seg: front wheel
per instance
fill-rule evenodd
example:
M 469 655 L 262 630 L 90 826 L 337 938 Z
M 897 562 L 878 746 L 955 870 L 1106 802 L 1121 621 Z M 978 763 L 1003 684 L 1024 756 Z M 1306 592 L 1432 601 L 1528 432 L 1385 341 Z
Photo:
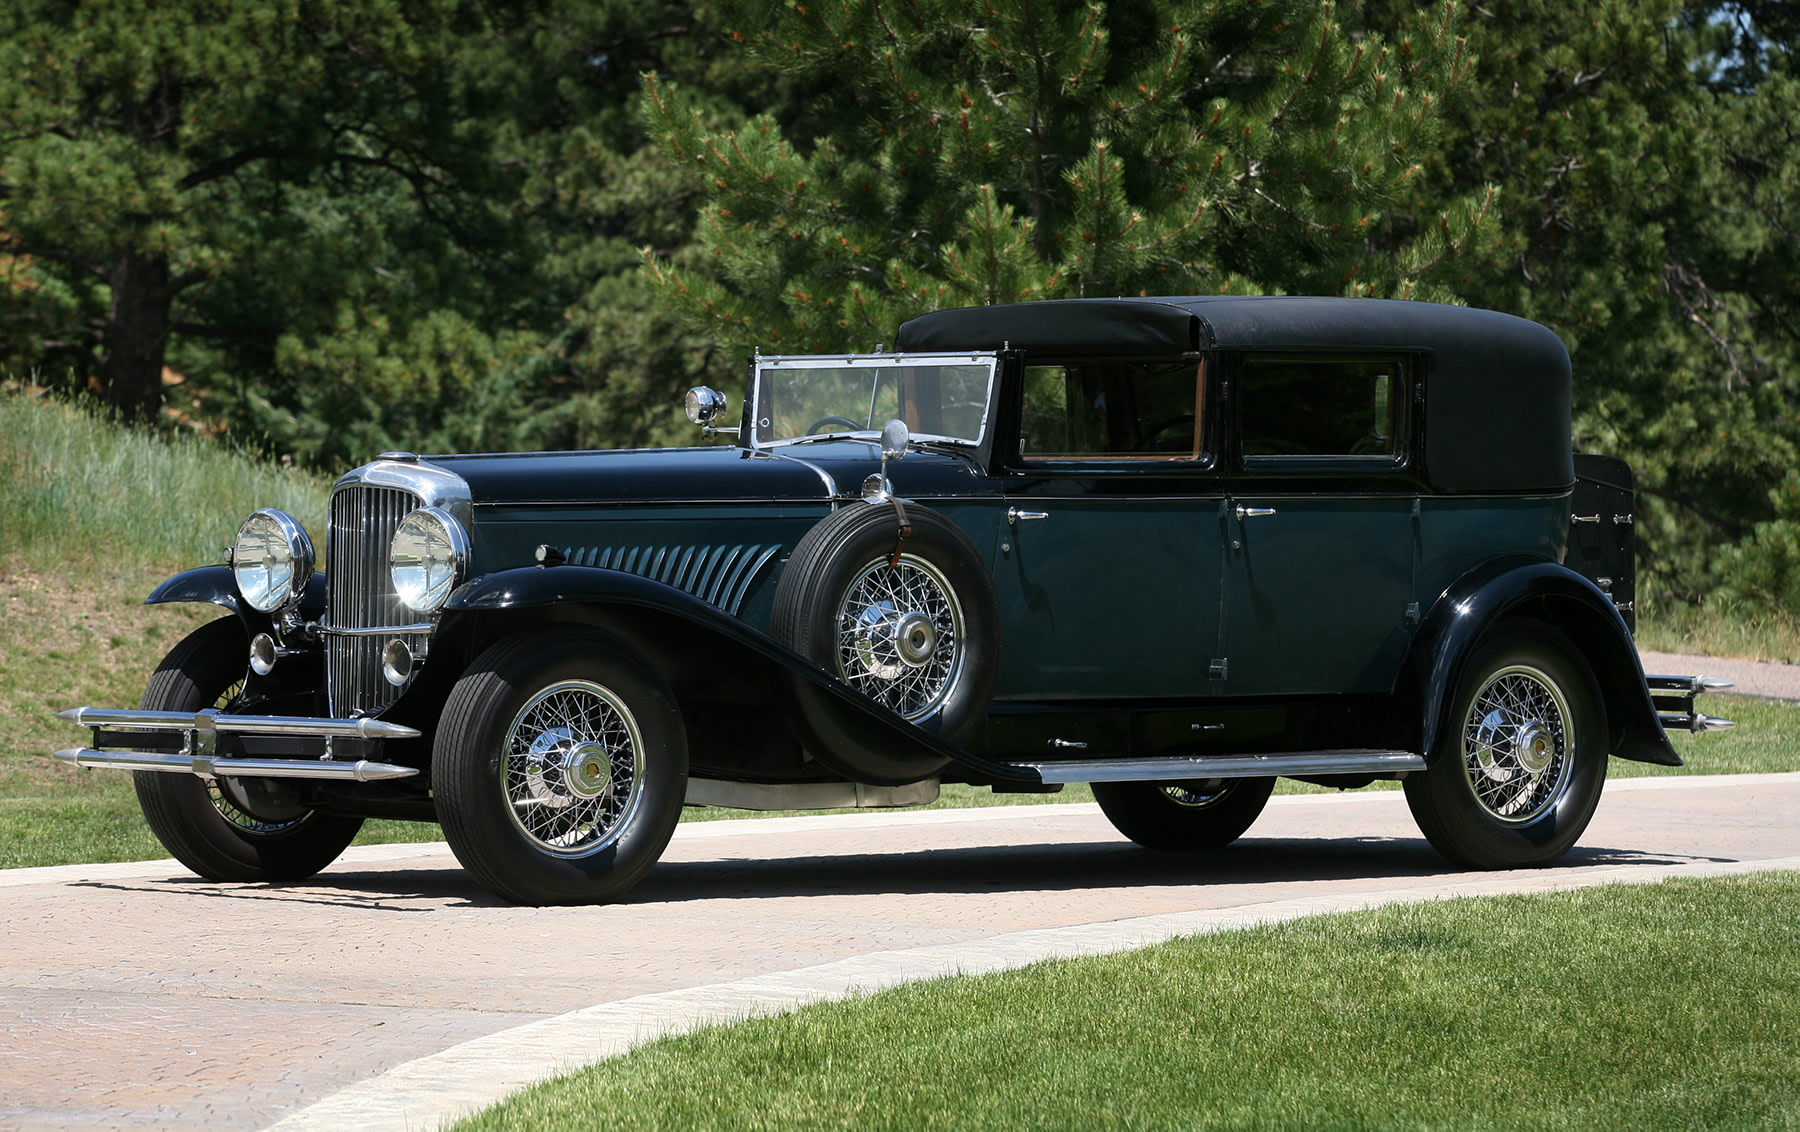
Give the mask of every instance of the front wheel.
M 1275 783 L 1273 776 L 1187 782 L 1152 782 L 1092 783 L 1092 791 L 1103 812 L 1121 833 L 1146 848 L 1169 851 L 1191 851 L 1221 848 L 1236 840 L 1253 824 L 1267 803 Z
M 1607 727 L 1603 704 L 1587 664 L 1564 638 L 1547 630 L 1516 629 L 1487 641 L 1470 656 L 1429 770 L 1405 778 L 1405 795 L 1416 822 L 1431 844 L 1452 861 L 1469 868 L 1496 869 L 1547 865 L 1561 857 L 1584 831 L 1600 798 L 1607 770 Z
M 507 900 L 534 905 L 604 903 L 621 897 L 655 864 L 673 834 L 686 794 L 687 750 L 684 725 L 673 695 L 649 666 L 608 638 L 587 630 L 555 629 L 508 638 L 479 656 L 448 697 L 434 747 L 433 775 L 440 822 L 455 857 L 479 883 Z
M 307 878 L 335 860 L 359 831 L 363 819 L 317 813 L 294 802 L 290 785 L 282 780 L 237 778 L 209 779 L 186 773 L 136 771 L 132 778 L 146 822 L 171 855 L 196 874 L 213 880 L 235 882 L 289 881 Z M 142 709 L 189 712 L 228 707 L 242 688 L 248 655 L 248 636 L 235 616 L 205 624 L 176 645 L 154 671 L 140 702 Z

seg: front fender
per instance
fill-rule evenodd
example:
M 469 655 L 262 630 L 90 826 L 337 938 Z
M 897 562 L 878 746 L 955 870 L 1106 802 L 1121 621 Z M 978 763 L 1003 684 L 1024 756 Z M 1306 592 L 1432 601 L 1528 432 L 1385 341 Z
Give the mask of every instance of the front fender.
M 773 664 L 829 693 L 839 724 L 868 752 L 889 754 L 897 763 L 925 756 L 941 761 L 948 759 L 997 780 L 1036 782 L 1035 772 L 992 762 L 952 746 L 847 687 L 820 666 L 735 617 L 681 589 L 639 575 L 598 567 L 564 565 L 510 569 L 479 577 L 459 588 L 445 605 L 440 631 L 443 638 L 477 638 L 477 625 L 504 611 L 611 608 L 642 611 L 660 618 L 672 618 L 749 652 L 763 663 Z
M 268 630 L 271 618 L 242 600 L 231 568 L 224 565 L 212 565 L 182 571 L 159 584 L 144 600 L 144 604 L 183 603 L 211 603 L 231 611 L 241 619 L 252 634 Z M 326 577 L 316 571 L 309 580 L 299 608 L 301 616 L 315 620 L 326 609 Z
M 1596 678 L 1607 713 L 1611 754 L 1622 758 L 1671 766 L 1683 765 L 1660 725 L 1630 632 L 1610 598 L 1591 581 L 1559 564 L 1511 557 L 1486 563 L 1457 579 L 1433 605 L 1413 643 L 1402 671 L 1400 690 L 1418 715 L 1420 748 L 1430 759 L 1452 709 L 1451 701 L 1472 648 L 1503 623 L 1521 618 L 1543 621 L 1561 630 L 1583 654 Z

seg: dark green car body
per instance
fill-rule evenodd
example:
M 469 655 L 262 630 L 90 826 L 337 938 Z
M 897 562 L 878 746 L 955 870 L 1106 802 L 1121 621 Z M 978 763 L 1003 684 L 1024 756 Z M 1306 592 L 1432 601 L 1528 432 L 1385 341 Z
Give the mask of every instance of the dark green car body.
M 1030 792 L 1074 781 L 1185 784 L 1167 795 L 1198 811 L 1221 782 L 1286 775 L 1347 787 L 1426 773 L 1486 727 L 1463 783 L 1502 782 L 1492 752 L 1539 735 L 1535 718 L 1495 724 L 1468 665 L 1536 674 L 1597 754 L 1679 766 L 1652 689 L 1633 646 L 1630 470 L 1578 461 L 1571 451 L 1569 354 L 1550 330 L 1503 314 L 1419 303 L 1309 298 L 1170 298 L 1054 302 L 936 312 L 904 325 L 885 366 L 968 355 L 961 439 L 917 442 L 884 463 L 876 409 L 771 441 L 774 359 L 754 359 L 746 412 L 734 445 L 649 451 L 420 457 L 392 453 L 339 481 L 322 575 L 278 614 L 251 609 L 225 566 L 173 577 L 150 601 L 216 601 L 278 647 L 280 663 L 249 675 L 233 710 L 252 715 L 382 719 L 398 729 L 370 739 L 218 738 L 223 756 L 378 760 L 399 776 L 381 782 L 300 781 L 284 799 L 332 813 L 438 818 L 445 706 L 492 651 L 523 635 L 577 627 L 632 659 L 671 699 L 685 742 L 686 800 L 753 806 L 808 803 L 804 788 L 838 784 L 861 805 L 922 800 L 914 785 L 956 780 Z M 965 607 L 951 697 L 932 711 L 893 711 L 851 679 L 876 630 L 801 584 L 834 560 L 815 544 L 840 527 L 895 568 L 917 523 L 938 531 L 940 578 Z M 435 502 L 467 530 L 455 591 L 428 619 L 404 616 L 383 573 L 387 543 L 402 515 Z M 911 432 L 932 434 L 951 407 L 921 400 L 896 393 Z M 379 680 L 383 641 L 404 643 L 405 672 Z M 951 649 L 946 622 L 920 630 L 924 657 Z M 842 638 L 819 647 L 800 626 L 810 616 Z

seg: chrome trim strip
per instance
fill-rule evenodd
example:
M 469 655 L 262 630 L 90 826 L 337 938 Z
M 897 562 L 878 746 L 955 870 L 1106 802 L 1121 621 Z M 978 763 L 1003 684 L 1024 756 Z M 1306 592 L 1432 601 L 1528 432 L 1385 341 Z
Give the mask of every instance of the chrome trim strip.
M 835 511 L 837 504 L 839 490 L 834 478 L 819 465 L 784 452 L 779 452 L 762 449 L 762 454 L 769 457 L 794 462 L 810 469 L 820 478 L 825 488 L 827 497 Z
M 207 711 L 196 713 L 131 709 L 103 709 L 84 706 L 59 712 L 59 718 L 84 727 L 115 727 L 153 731 L 207 731 L 249 734 L 387 739 L 418 738 L 422 732 L 413 728 L 372 718 L 341 719 L 314 717 L 231 715 Z
M 362 627 L 337 627 L 322 620 L 314 626 L 322 635 L 351 637 L 430 633 L 436 628 L 434 623 L 419 623 L 390 626 Z
M 1181 781 L 1193 779 L 1409 772 L 1426 770 L 1425 758 L 1416 753 L 1393 750 L 1346 750 L 1226 756 L 1182 756 L 1163 758 L 1126 758 L 1014 763 L 1036 771 L 1045 783 L 1156 781 Z
M 210 758 L 173 753 L 114 751 L 75 748 L 56 751 L 54 758 L 78 767 L 179 773 L 186 772 L 206 777 L 235 776 L 345 780 L 364 782 L 410 777 L 419 774 L 418 768 L 360 760 L 356 762 L 330 762 L 315 760 Z

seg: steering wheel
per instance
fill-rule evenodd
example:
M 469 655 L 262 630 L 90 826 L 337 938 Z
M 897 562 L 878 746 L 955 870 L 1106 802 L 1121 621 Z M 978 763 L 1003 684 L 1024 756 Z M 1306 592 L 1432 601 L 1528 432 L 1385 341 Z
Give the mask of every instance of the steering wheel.
M 816 421 L 806 430 L 806 435 L 817 434 L 825 425 L 840 424 L 852 430 L 864 430 L 865 426 L 842 416 L 829 415 L 820 418 Z

